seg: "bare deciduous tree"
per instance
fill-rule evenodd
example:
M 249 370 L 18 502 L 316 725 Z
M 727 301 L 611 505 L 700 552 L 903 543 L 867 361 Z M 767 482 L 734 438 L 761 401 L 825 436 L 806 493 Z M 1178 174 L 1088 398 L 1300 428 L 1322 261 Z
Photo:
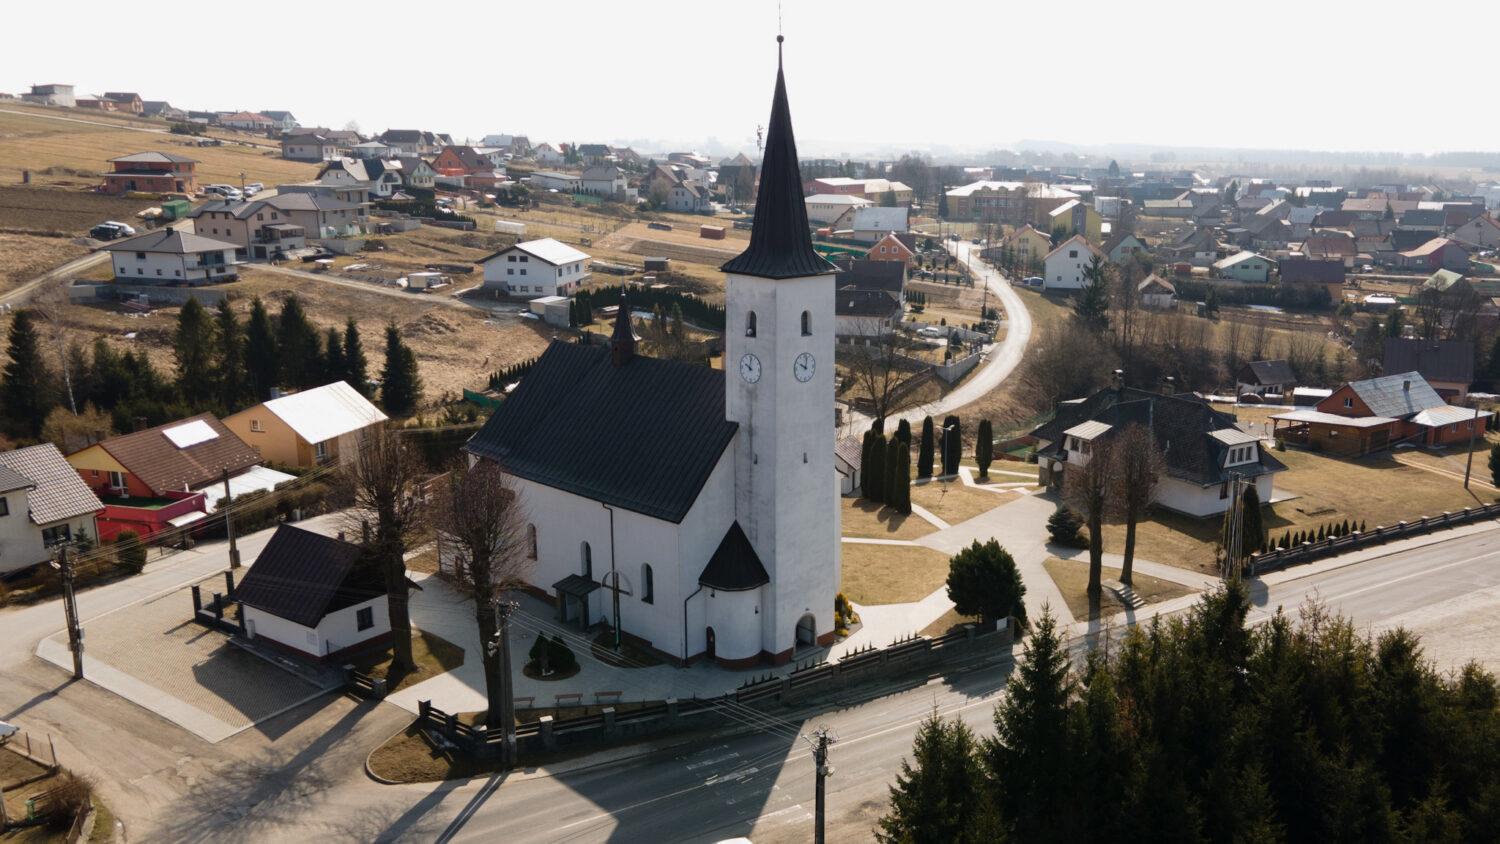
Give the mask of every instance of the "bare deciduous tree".
M 406 442 L 400 431 L 387 424 L 367 430 L 354 454 L 349 456 L 342 476 L 353 504 L 348 517 L 355 531 L 370 534 L 365 544 L 367 564 L 378 567 L 386 587 L 393 644 L 392 674 L 406 673 L 415 669 L 412 646 L 407 575 L 404 560 L 408 542 L 427 525 L 424 480 L 426 472 L 421 459 Z
M 1106 436 L 1097 439 L 1087 445 L 1088 462 L 1075 468 L 1071 460 L 1064 481 L 1064 496 L 1069 506 L 1084 516 L 1089 532 L 1089 577 L 1087 590 L 1090 597 L 1096 599 L 1102 591 L 1102 526 L 1109 504 L 1113 463 L 1113 438 Z
M 1151 432 L 1142 425 L 1131 424 L 1113 440 L 1111 451 L 1113 467 L 1110 473 L 1110 497 L 1116 510 L 1126 523 L 1126 532 L 1120 581 L 1128 585 L 1132 583 L 1133 565 L 1137 525 L 1150 507 L 1161 474 L 1165 467 L 1163 457 Z
M 448 473 L 435 497 L 433 522 L 442 544 L 446 545 L 454 562 L 457 579 L 473 598 L 476 622 L 481 643 L 495 642 L 498 631 L 498 604 L 503 591 L 523 585 L 535 564 L 525 511 L 518 494 L 499 465 L 483 459 L 470 468 L 458 466 Z M 509 696 L 509 678 L 502 673 L 500 652 L 486 647 L 482 656 L 488 702 L 486 725 L 493 728 L 501 727 L 508 710 L 502 704 Z
M 888 329 L 877 320 L 863 320 L 855 326 L 854 333 L 859 339 L 869 342 L 839 347 L 841 361 L 845 364 L 861 391 L 871 400 L 873 418 L 883 419 L 901 409 L 907 403 L 901 393 L 902 385 L 916 375 L 917 371 L 907 360 L 914 345 L 910 337 L 901 331 Z

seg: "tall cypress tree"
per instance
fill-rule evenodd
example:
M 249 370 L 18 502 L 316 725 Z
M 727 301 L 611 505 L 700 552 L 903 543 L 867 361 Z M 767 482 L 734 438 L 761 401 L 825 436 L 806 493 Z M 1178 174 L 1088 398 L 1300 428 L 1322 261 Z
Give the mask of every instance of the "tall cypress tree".
M 957 473 L 961 457 L 961 429 L 959 417 L 950 414 L 944 422 L 944 436 L 942 460 L 942 474 L 949 477 Z
M 402 340 L 394 321 L 387 325 L 386 336 L 385 363 L 382 372 L 381 404 L 386 413 L 396 417 L 408 417 L 414 413 L 420 401 L 422 388 L 414 353 Z
M 176 376 L 179 389 L 183 397 L 190 405 L 197 406 L 216 392 L 214 383 L 215 321 L 195 298 L 189 297 L 179 313 L 173 344 L 176 361 Z
M 922 478 L 932 477 L 934 457 L 934 424 L 931 416 L 926 416 L 923 421 L 917 466 L 917 477 Z
M 901 454 L 905 450 L 905 446 L 898 434 L 890 438 L 887 444 L 883 468 L 884 485 L 883 498 L 886 504 L 894 508 L 899 506 L 901 496 L 900 483 L 900 474 Z
M 901 445 L 896 457 L 897 463 L 895 474 L 896 498 L 890 503 L 898 512 L 909 515 L 912 511 L 911 498 L 911 456 L 909 446 L 898 439 Z
M 977 436 L 975 456 L 979 471 L 979 478 L 988 479 L 988 470 L 993 460 L 993 433 L 991 421 L 986 417 L 979 422 Z
M 15 313 L 9 330 L 8 345 L 9 360 L 0 375 L 0 402 L 5 415 L 6 431 L 13 437 L 31 439 L 39 437 L 44 419 L 56 403 L 56 385 L 58 380 L 42 358 L 32 311 L 23 309 Z
M 870 461 L 864 468 L 868 482 L 868 489 L 867 500 L 882 504 L 885 500 L 885 488 L 887 480 L 885 472 L 886 456 L 888 448 L 884 434 L 877 430 L 872 430 Z
M 254 399 L 258 401 L 269 399 L 273 388 L 279 385 L 280 361 L 280 352 L 272 320 L 262 301 L 257 297 L 253 302 L 246 328 L 245 347 L 245 362 L 249 385 Z
M 872 429 L 866 431 L 862 441 L 860 487 L 860 497 L 870 500 L 875 500 L 872 491 L 874 484 L 870 471 L 874 464 L 873 452 L 876 432 Z
M 277 341 L 280 353 L 281 381 L 288 387 L 303 388 L 317 385 L 323 368 L 320 356 L 321 338 L 308 319 L 299 299 L 295 295 L 287 297 L 277 320 Z
M 912 438 L 911 426 L 909 422 L 904 418 L 899 421 L 896 433 L 896 435 L 909 450 Z
M 347 321 L 344 332 L 342 356 L 344 365 L 344 374 L 342 378 L 367 399 L 371 394 L 367 370 L 368 366 L 357 323 L 351 316 Z
M 215 316 L 217 346 L 214 364 L 214 379 L 217 389 L 219 402 L 226 411 L 236 410 L 241 406 L 249 392 L 245 362 L 245 349 L 244 330 L 226 298 L 219 302 Z

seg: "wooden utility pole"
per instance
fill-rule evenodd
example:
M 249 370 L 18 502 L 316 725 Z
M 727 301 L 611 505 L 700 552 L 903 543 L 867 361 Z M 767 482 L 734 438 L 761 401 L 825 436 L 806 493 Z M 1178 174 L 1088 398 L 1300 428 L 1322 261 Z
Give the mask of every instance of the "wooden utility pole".
M 816 767 L 815 794 L 815 844 L 825 844 L 825 780 L 835 772 L 828 762 L 828 751 L 831 744 L 836 742 L 836 738 L 831 737 L 827 728 L 818 728 L 810 740 L 813 745 L 813 756 Z
M 1467 491 L 1469 487 L 1473 458 L 1473 454 L 1478 427 L 1480 410 L 1478 404 L 1475 402 L 1473 418 L 1471 422 L 1471 428 L 1464 480 L 1464 487 Z
M 64 605 L 69 644 L 73 660 L 73 679 L 83 679 L 83 636 L 79 621 L 74 583 L 74 572 L 73 563 L 68 559 L 68 547 L 64 545 L 59 548 L 59 560 L 51 564 L 60 571 L 64 597 Z
M 223 471 L 224 497 L 224 502 L 221 508 L 224 512 L 225 526 L 229 544 L 230 569 L 238 569 L 241 565 L 240 555 L 237 548 L 232 518 L 230 479 L 228 468 L 226 466 Z

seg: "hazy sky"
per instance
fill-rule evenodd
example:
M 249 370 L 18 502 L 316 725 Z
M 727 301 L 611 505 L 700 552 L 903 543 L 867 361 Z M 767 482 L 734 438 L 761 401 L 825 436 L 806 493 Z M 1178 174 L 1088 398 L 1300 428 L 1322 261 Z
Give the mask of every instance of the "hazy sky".
M 1495 59 L 1482 40 L 1500 24 L 1500 1 L 1473 0 L 1433 3 L 1339 0 L 1262 0 L 1253 4 L 1170 0 L 1043 2 L 837 2 L 785 0 L 786 67 L 799 148 L 804 155 L 856 154 L 887 146 L 940 150 L 1012 147 L 1021 139 L 1239 147 L 1418 151 L 1500 149 L 1493 117 L 1472 116 L 1489 84 L 1449 84 L 1460 78 L 1488 79 Z M 268 4 L 165 0 L 134 3 L 57 1 L 5 3 L 6 49 L 0 56 L 0 90 L 21 91 L 32 82 L 72 82 L 84 94 L 127 89 L 186 108 L 291 110 L 304 125 L 427 128 L 475 137 L 492 132 L 521 132 L 536 142 L 659 139 L 674 146 L 704 146 L 707 139 L 753 151 L 756 125 L 765 122 L 775 74 L 776 0 L 671 0 L 539 2 L 388 2 Z

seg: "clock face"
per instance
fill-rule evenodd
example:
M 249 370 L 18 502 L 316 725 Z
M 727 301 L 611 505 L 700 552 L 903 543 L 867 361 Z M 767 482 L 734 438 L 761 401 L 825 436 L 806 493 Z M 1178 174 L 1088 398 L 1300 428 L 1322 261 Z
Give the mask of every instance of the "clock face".
M 812 354 L 804 352 L 795 359 L 793 368 L 796 379 L 801 382 L 806 382 L 812 379 L 815 371 L 815 360 Z
M 761 364 L 758 358 L 752 353 L 747 353 L 741 358 L 739 366 L 739 371 L 742 378 L 748 383 L 757 383 L 761 376 Z

